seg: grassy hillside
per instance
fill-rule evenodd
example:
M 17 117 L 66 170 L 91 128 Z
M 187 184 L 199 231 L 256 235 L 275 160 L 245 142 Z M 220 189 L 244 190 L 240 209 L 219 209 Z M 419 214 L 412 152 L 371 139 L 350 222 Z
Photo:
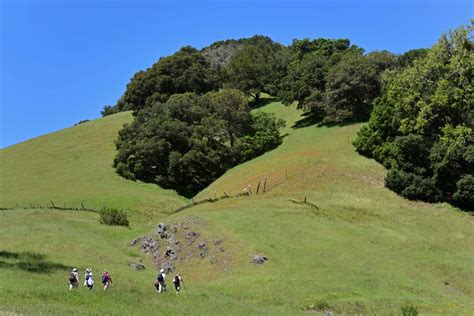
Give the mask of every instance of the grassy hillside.
M 198 195 L 196 199 L 238 193 L 250 184 L 254 193 L 259 181 L 267 180 L 267 193 L 223 200 L 210 204 L 204 204 L 173 214 L 158 213 L 155 221 L 133 220 L 130 229 L 101 226 L 95 213 L 42 210 L 9 210 L 0 212 L 2 243 L 0 257 L 0 311 L 38 312 L 62 314 L 73 312 L 85 314 L 149 314 L 158 312 L 166 314 L 297 314 L 305 311 L 368 314 L 400 314 L 403 307 L 414 306 L 422 313 L 462 314 L 469 315 L 474 309 L 474 229 L 472 216 L 445 204 L 427 204 L 404 200 L 383 186 L 384 169 L 375 162 L 357 155 L 350 143 L 360 126 L 291 128 L 300 118 L 301 113 L 293 107 L 284 107 L 278 103 L 272 103 L 260 109 L 273 112 L 289 121 L 284 142 L 280 147 L 260 157 L 230 170 Z M 187 289 L 179 297 L 171 293 L 158 297 L 152 286 L 155 271 L 150 256 L 128 245 L 131 239 L 151 232 L 158 223 L 194 223 L 194 229 L 200 233 L 198 240 L 213 245 L 216 240 L 221 240 L 224 251 L 213 258 L 212 251 L 203 258 L 196 257 L 175 263 L 186 282 Z M 115 287 L 105 294 L 98 289 L 67 292 L 67 269 L 78 265 L 82 273 L 90 265 L 96 273 L 107 267 L 114 277 Z M 147 192 L 149 186 L 123 181 L 133 188 L 138 200 Z M 269 258 L 263 266 L 250 263 L 253 254 L 263 254 Z M 146 267 L 145 271 L 137 272 L 130 269 L 126 264 L 141 261 Z M 65 198 L 74 199 L 74 193 L 60 192 Z M 123 196 L 124 203 L 134 204 Z M 30 151 L 24 143 L 24 154 Z M 33 193 L 24 192 L 26 199 Z
M 117 132 L 125 123 L 130 122 L 132 118 L 130 113 L 126 112 L 91 121 L 63 130 L 43 136 L 0 150 L 0 177 L 1 181 L 0 192 L 1 201 L 0 207 L 11 207 L 40 206 L 46 206 L 52 201 L 58 206 L 79 207 L 82 200 L 86 207 L 97 208 L 104 206 L 114 206 L 127 209 L 155 213 L 166 210 L 171 210 L 183 204 L 186 200 L 170 190 L 164 190 L 152 185 L 128 181 L 116 175 L 112 167 L 112 160 L 115 154 L 114 140 L 117 136 Z

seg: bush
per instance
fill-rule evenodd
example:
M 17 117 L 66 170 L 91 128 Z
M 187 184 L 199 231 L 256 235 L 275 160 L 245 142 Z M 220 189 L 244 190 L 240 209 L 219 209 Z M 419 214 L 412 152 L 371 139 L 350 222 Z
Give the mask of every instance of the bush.
M 404 316 L 416 316 L 418 315 L 418 311 L 417 308 L 411 305 L 406 305 L 401 308 L 402 314 Z
M 102 108 L 104 109 L 101 111 L 102 118 L 103 117 L 117 113 L 118 113 L 118 109 L 115 107 L 110 105 L 106 105 Z
M 409 186 L 404 189 L 401 193 L 402 196 L 411 200 L 420 200 L 430 202 L 436 202 L 440 201 L 441 197 L 441 192 L 436 186 L 436 182 L 431 178 L 423 178 L 417 175 L 412 175 L 412 180 Z
M 113 208 L 105 208 L 105 207 L 100 210 L 100 223 L 103 224 L 107 225 L 124 226 L 129 226 L 129 222 L 127 217 L 127 213 L 123 211 Z
M 465 208 L 470 211 L 474 211 L 474 175 L 464 175 L 456 184 L 457 189 L 453 196 L 453 201 L 463 208 Z
M 441 197 L 441 192 L 436 186 L 436 182 L 431 178 L 424 178 L 416 174 L 397 169 L 391 169 L 388 173 L 385 182 L 387 187 L 406 198 L 412 200 L 419 200 L 433 202 L 439 201 Z

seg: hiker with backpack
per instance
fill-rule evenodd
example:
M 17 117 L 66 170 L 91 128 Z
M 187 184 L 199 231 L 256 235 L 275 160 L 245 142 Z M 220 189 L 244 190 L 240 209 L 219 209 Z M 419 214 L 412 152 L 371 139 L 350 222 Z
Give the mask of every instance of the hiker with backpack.
M 175 277 L 173 279 L 174 287 L 175 285 L 176 294 L 179 294 L 179 292 L 181 288 L 181 286 L 180 286 L 183 281 L 180 275 L 178 274 L 180 273 L 176 273 Z
M 161 268 L 160 273 L 159 273 L 155 282 L 156 291 L 159 293 L 163 293 L 166 292 L 166 286 L 165 277 L 166 279 L 165 270 Z
M 74 288 L 78 288 L 79 281 L 78 272 L 77 273 L 78 269 L 77 268 L 73 268 L 69 275 L 69 289 L 71 290 Z
M 110 284 L 111 282 L 112 284 L 112 280 L 109 273 L 107 269 L 106 269 L 102 275 L 101 281 L 104 286 L 104 291 L 107 290 Z
M 92 274 L 91 268 L 87 268 L 86 271 L 85 275 L 84 286 L 87 286 L 89 289 L 90 290 L 93 288 L 94 282 Z

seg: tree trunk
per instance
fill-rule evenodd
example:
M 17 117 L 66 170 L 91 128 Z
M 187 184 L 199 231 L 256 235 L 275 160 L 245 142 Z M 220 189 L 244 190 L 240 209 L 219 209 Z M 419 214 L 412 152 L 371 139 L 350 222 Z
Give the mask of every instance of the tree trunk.
M 260 99 L 260 92 L 257 93 L 256 92 L 254 98 L 256 103 L 258 103 Z

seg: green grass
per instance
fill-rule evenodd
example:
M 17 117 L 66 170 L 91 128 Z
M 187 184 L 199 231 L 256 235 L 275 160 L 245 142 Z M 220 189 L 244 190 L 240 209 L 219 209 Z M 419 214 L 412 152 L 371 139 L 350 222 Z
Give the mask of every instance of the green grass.
M 81 200 L 86 207 L 99 209 L 103 206 L 117 207 L 132 211 L 139 211 L 152 217 L 161 212 L 170 211 L 186 203 L 185 199 L 171 190 L 165 190 L 153 185 L 128 181 L 115 174 L 112 164 L 112 160 L 115 154 L 114 142 L 117 136 L 117 131 L 126 123 L 130 122 L 132 118 L 130 113 L 126 112 L 87 122 L 74 127 L 63 130 L 40 137 L 0 150 L 0 195 L 1 199 L 0 207 L 7 208 L 39 206 L 51 206 L 50 201 L 61 207 L 81 207 Z
M 361 124 L 338 127 L 319 127 L 291 128 L 302 114 L 293 107 L 284 107 L 279 103 L 272 103 L 260 109 L 275 113 L 289 122 L 284 132 L 287 136 L 280 147 L 264 155 L 230 170 L 198 195 L 197 199 L 239 192 L 250 184 L 254 193 L 259 181 L 267 180 L 267 193 L 204 204 L 173 214 L 159 204 L 164 194 L 178 205 L 186 201 L 171 192 L 117 178 L 109 168 L 110 178 L 104 178 L 104 185 L 129 186 L 132 197 L 118 195 L 118 206 L 130 208 L 140 204 L 150 188 L 159 192 L 157 200 L 150 197 L 149 205 L 157 205 L 158 212 L 150 219 L 138 211 L 132 219 L 130 228 L 100 226 L 97 213 L 43 210 L 14 210 L 0 211 L 1 250 L 19 254 L 18 258 L 0 257 L 0 310 L 28 313 L 141 314 L 163 313 L 169 314 L 291 314 L 329 310 L 344 314 L 401 314 L 404 307 L 414 306 L 420 313 L 470 315 L 474 309 L 474 236 L 473 217 L 446 204 L 431 204 L 407 201 L 383 187 L 383 179 L 386 171 L 377 163 L 356 154 L 351 144 Z M 197 229 L 209 240 L 222 239 L 226 257 L 218 257 L 217 263 L 211 263 L 209 257 L 176 264 L 186 281 L 187 290 L 180 297 L 171 293 L 157 297 L 152 284 L 156 271 L 148 256 L 127 245 L 131 239 L 149 233 L 160 222 L 175 223 L 197 220 Z M 104 293 L 98 288 L 91 293 L 83 289 L 71 294 L 67 289 L 67 271 L 60 268 L 76 266 L 83 272 L 88 265 L 97 273 L 105 268 L 110 269 L 116 283 L 110 292 Z M 39 193 L 35 186 L 27 186 L 27 176 L 18 168 L 17 187 L 25 199 Z M 268 262 L 260 266 L 250 263 L 251 256 L 258 253 L 268 256 Z M 142 272 L 132 271 L 126 264 L 141 260 L 147 268 Z M 55 193 L 72 202 L 77 196 L 57 186 Z M 48 274 L 25 271 L 39 265 L 51 265 Z M 6 158 L 4 151 L 21 152 L 14 146 L 1 152 L 1 162 L 8 160 L 14 169 L 15 163 Z M 24 142 L 21 151 L 23 156 L 32 150 Z M 14 195 L 11 188 L 3 188 L 2 194 Z M 25 255 L 25 251 L 42 255 L 37 257 Z M 64 163 L 50 158 L 51 163 L 59 165 Z M 109 147 L 108 157 L 113 157 L 113 147 Z M 111 167 L 109 160 L 102 165 Z M 311 204 L 297 203 L 305 200 Z M 30 176 L 37 171 L 30 169 Z M 96 187 L 97 195 L 102 188 Z

